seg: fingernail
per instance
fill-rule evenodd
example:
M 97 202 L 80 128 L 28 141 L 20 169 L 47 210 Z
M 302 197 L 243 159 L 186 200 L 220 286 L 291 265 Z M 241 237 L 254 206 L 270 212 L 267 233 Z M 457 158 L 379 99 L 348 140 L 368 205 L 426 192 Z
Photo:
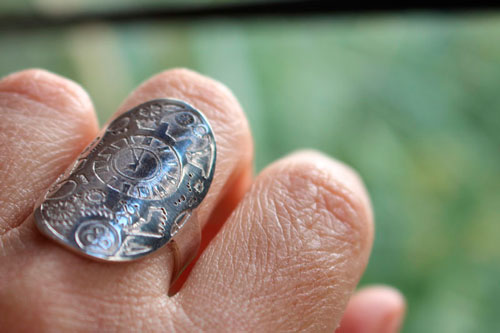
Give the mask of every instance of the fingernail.
M 386 318 L 382 324 L 379 332 L 382 333 L 395 333 L 400 332 L 403 321 L 404 314 L 402 313 L 405 311 L 397 310 L 392 313 L 388 316 Z

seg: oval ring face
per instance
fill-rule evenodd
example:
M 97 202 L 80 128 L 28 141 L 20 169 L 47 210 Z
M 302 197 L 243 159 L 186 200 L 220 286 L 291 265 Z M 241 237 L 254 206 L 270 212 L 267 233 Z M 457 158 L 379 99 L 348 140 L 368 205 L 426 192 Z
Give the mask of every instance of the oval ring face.
M 186 219 L 206 196 L 214 174 L 216 155 L 215 139 L 211 127 L 203 114 L 184 102 L 170 99 L 159 99 L 144 103 L 126 112 L 111 122 L 98 138 L 85 149 L 79 157 L 49 189 L 35 210 L 36 224 L 43 233 L 62 244 L 85 255 L 100 259 L 114 261 L 126 261 L 142 257 L 162 247 L 182 228 Z

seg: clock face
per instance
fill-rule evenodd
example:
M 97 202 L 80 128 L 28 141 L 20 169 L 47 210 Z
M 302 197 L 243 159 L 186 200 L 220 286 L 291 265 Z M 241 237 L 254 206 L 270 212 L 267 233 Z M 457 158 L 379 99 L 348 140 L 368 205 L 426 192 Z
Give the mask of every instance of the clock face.
M 148 180 L 155 177 L 161 169 L 161 163 L 158 156 L 153 151 L 141 146 L 135 146 L 125 148 L 118 151 L 116 156 L 113 159 L 113 168 L 122 176 L 130 179 L 131 180 Z
M 150 200 L 157 200 L 165 198 L 175 190 L 180 179 L 180 163 L 176 152 L 169 145 L 157 138 L 149 136 L 134 136 L 118 140 L 101 150 L 93 164 L 93 169 L 97 177 L 110 188 L 136 198 Z

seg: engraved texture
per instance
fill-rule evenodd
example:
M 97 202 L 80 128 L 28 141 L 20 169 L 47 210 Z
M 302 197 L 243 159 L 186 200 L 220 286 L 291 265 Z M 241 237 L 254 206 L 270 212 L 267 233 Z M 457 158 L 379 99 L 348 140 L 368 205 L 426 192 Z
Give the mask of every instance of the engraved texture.
M 208 122 L 202 113 L 182 101 L 167 99 L 158 99 L 140 105 L 119 116 L 84 150 L 80 156 L 56 181 L 47 191 L 40 204 L 35 209 L 36 224 L 42 232 L 64 245 L 89 256 L 105 260 L 118 261 L 132 260 L 151 253 L 165 244 L 180 230 L 206 195 L 213 177 L 216 154 L 214 135 Z

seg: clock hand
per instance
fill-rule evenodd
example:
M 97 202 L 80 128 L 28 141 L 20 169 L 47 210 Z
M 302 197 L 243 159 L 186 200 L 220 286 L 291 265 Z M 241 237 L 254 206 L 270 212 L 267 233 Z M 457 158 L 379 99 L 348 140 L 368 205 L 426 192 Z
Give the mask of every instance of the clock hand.
M 137 163 L 135 167 L 134 171 L 137 171 L 137 167 L 140 165 L 145 151 L 143 150 L 141 150 L 141 152 L 139 156 L 137 158 Z
M 139 163 L 139 160 L 137 156 L 136 157 L 135 149 L 132 148 L 131 151 L 133 159 L 133 163 L 131 163 L 129 164 L 129 168 L 134 170 L 134 171 L 136 170 Z
M 144 148 L 143 150 L 142 148 L 141 153 L 138 157 L 138 162 L 140 162 L 141 161 L 143 156 L 145 152 Z
M 135 172 L 141 163 L 145 150 L 141 149 L 141 152 L 139 156 L 136 155 L 135 149 L 132 149 L 132 153 L 134 161 L 134 163 L 128 165 Z

